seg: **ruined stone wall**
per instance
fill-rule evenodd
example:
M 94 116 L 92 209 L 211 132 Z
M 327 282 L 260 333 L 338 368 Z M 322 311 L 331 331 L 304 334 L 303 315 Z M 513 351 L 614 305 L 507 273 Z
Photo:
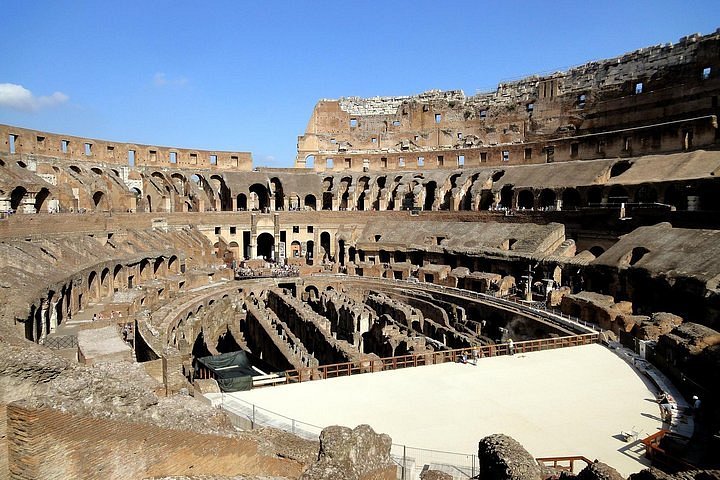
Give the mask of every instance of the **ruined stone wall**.
M 175 430 L 152 425 L 74 415 L 46 408 L 35 408 L 29 404 L 15 403 L 8 406 L 7 412 L 8 456 L 9 478 L 20 480 L 81 478 L 104 480 L 108 478 L 134 480 L 163 475 L 258 475 L 298 477 L 303 469 L 299 462 L 267 455 L 259 451 L 257 442 L 247 439 L 199 433 L 186 430 Z
M 364 98 L 351 97 L 318 101 L 304 135 L 299 137 L 296 167 L 307 167 L 311 158 L 315 171 L 429 169 L 467 166 L 535 163 L 662 153 L 715 145 L 717 141 L 718 94 L 720 90 L 719 33 L 704 36 L 694 35 L 680 39 L 678 43 L 644 48 L 615 58 L 592 62 L 560 72 L 500 83 L 495 91 L 467 97 L 460 91 L 430 91 L 416 96 Z
M 0 124 L 0 151 L 13 155 L 31 154 L 40 158 L 45 157 L 68 160 L 77 159 L 115 166 L 144 166 L 182 168 L 204 168 L 214 170 L 223 170 L 227 169 L 248 171 L 252 169 L 252 155 L 248 152 L 233 152 L 177 148 L 108 141 L 39 131 Z

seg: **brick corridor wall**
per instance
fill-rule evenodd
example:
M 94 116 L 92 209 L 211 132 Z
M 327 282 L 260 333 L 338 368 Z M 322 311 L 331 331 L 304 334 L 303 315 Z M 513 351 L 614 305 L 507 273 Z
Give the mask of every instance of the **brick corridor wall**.
M 6 415 L 7 405 L 3 403 L 0 403 L 0 478 L 7 476 L 8 466 L 8 453 L 7 430 L 7 426 Z
M 225 437 L 120 421 L 77 416 L 50 409 L 37 409 L 18 402 L 7 406 L 8 470 L 0 470 L 0 478 L 8 471 L 10 479 L 35 480 L 70 479 L 140 479 L 153 476 L 178 475 L 273 475 L 298 478 L 304 466 L 295 461 L 258 454 L 254 440 Z

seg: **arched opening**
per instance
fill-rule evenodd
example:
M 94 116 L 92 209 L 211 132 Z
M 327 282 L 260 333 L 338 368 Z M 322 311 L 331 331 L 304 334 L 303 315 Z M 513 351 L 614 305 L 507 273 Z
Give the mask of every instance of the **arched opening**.
M 106 297 L 110 295 L 112 291 L 110 283 L 110 271 L 107 267 L 102 270 L 100 277 L 100 286 L 101 290 L 100 295 L 102 297 Z
M 478 208 L 480 210 L 489 210 L 492 205 L 494 201 L 494 194 L 489 190 L 482 190 L 480 196 L 480 200 Z
M 687 193 L 684 191 L 687 190 L 684 186 L 677 186 L 676 184 L 672 184 L 667 187 L 664 196 L 664 203 L 670 205 L 674 206 L 678 210 L 687 210 Z
M 146 212 L 152 212 L 152 200 L 150 195 L 147 195 L 146 200 Z
M 312 169 L 314 169 L 315 159 L 316 158 L 312 155 L 308 155 L 305 159 L 305 168 Z
M 425 193 L 425 199 L 423 209 L 428 211 L 432 210 L 433 205 L 435 201 L 436 192 L 437 188 L 437 184 L 435 181 L 431 181 L 426 184 Z
M 274 260 L 274 236 L 269 233 L 265 232 L 260 234 L 257 238 L 257 253 L 258 257 L 262 257 L 268 260 Z
M 540 207 L 546 209 L 554 209 L 556 205 L 556 193 L 550 189 L 546 188 L 541 191 L 539 198 Z
M 534 206 L 534 197 L 533 193 L 529 190 L 525 189 L 526 190 L 521 190 L 518 194 L 517 201 L 517 205 L 519 209 L 532 209 Z
M 362 211 L 366 210 L 365 209 L 365 193 L 364 191 L 359 194 L 357 202 L 357 210 Z
M 352 177 L 345 177 L 341 180 L 340 191 L 343 191 L 340 201 L 339 210 L 348 210 L 348 204 L 350 189 L 352 182 Z
M 634 265 L 644 257 L 649 251 L 647 248 L 643 247 L 636 247 L 632 249 L 629 265 Z
M 512 208 L 513 190 L 513 185 L 509 184 L 503 186 L 500 192 L 500 207 L 508 209 Z
M 220 201 L 219 209 L 223 211 L 227 211 L 231 210 L 232 204 L 230 191 L 227 186 L 224 180 L 221 176 L 217 175 L 212 175 L 210 178 L 213 184 L 214 190 L 217 194 Z
M 563 190 L 562 197 L 562 207 L 564 210 L 575 209 L 579 207 L 581 202 L 581 198 L 579 193 L 577 189 L 573 188 L 567 188 Z
M 617 162 L 611 167 L 610 174 L 610 178 L 616 177 L 624 173 L 629 170 L 632 164 L 626 160 L 622 160 Z
M 329 232 L 322 232 L 320 236 L 320 242 L 323 255 L 323 260 L 326 255 L 328 259 L 330 259 L 331 253 L 331 237 Z
M 333 196 L 332 192 L 323 192 L 323 197 L 322 210 L 332 210 L 332 204 Z
M 316 198 L 313 194 L 309 194 L 305 196 L 304 201 L 304 205 L 306 209 L 315 210 L 316 210 Z
M 237 259 L 241 258 L 240 253 L 240 248 L 238 242 L 233 241 L 228 244 L 227 249 L 229 255 L 226 256 L 226 262 L 228 259 L 230 264 L 234 261 L 237 261 Z
M 349 262 L 355 262 L 357 252 L 355 247 L 350 247 L 348 250 L 348 258 Z
M 653 203 L 657 202 L 658 198 L 657 190 L 653 186 L 646 184 L 644 184 L 639 186 L 636 192 L 635 197 L 635 203 Z
M 294 241 L 291 243 L 290 250 L 290 256 L 293 258 L 298 258 L 302 255 L 301 248 L 301 243 L 298 241 Z
M 22 200 L 27 192 L 26 188 L 19 186 L 12 190 L 11 195 L 11 210 L 17 210 L 21 204 Z
M 77 166 L 76 165 L 72 165 L 69 167 L 74 173 L 79 174 L 81 173 L 81 169 Z
M 314 241 L 310 240 L 307 242 L 306 261 L 310 264 L 312 264 L 314 259 Z
M 252 185 L 249 189 L 250 193 L 254 193 L 256 202 L 252 209 L 255 210 L 266 211 L 269 207 L 269 194 L 267 189 L 264 185 L 256 183 Z
M 314 301 L 319 299 L 319 293 L 318 288 L 312 285 L 309 285 L 305 287 L 305 291 L 307 295 L 307 300 L 310 301 Z
M 93 199 L 94 206 L 96 210 L 107 210 L 107 203 L 105 194 L 101 191 L 98 191 L 93 194 L 92 200 Z
M 602 188 L 598 186 L 593 186 L 588 189 L 587 194 L 587 199 L 588 205 L 598 205 L 602 203 Z
M 275 193 L 275 210 L 285 210 L 284 199 L 284 193 L 283 189 L 282 184 L 278 178 L 272 178 L 271 181 L 272 186 Z
M 173 255 L 168 259 L 168 263 L 167 268 L 169 272 L 175 273 L 179 273 L 178 264 L 178 257 L 174 255 Z
M 698 193 L 700 205 L 700 209 L 706 211 L 716 211 L 720 210 L 720 182 L 716 179 L 711 180 L 706 180 L 701 183 L 698 188 Z
M 619 185 L 613 185 L 608 192 L 608 203 L 614 204 L 628 203 L 629 197 L 627 191 L 623 186 Z
M 338 243 L 338 250 L 339 248 L 338 256 L 338 260 L 340 264 L 340 265 L 344 266 L 345 264 L 345 241 L 343 240 L 339 240 Z
M 241 193 L 237 195 L 237 210 L 243 211 L 247 210 L 247 197 L 245 194 Z
M 36 194 L 35 199 L 35 208 L 36 212 L 40 212 L 42 208 L 44 203 L 48 197 L 50 193 L 48 189 L 47 188 L 43 188 Z
M 91 271 L 88 277 L 88 299 L 97 299 L 97 286 L 96 284 L 97 274 L 95 271 Z

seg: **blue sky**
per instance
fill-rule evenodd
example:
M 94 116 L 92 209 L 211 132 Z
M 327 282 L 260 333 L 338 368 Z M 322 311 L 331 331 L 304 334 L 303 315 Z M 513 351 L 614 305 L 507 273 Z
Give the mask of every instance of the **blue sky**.
M 4 0 L 0 53 L 0 122 L 34 129 L 116 141 L 204 149 L 252 151 L 255 166 L 293 166 L 297 136 L 303 133 L 317 99 L 345 96 L 409 95 L 432 89 L 462 89 L 469 95 L 495 87 L 499 81 L 558 69 L 660 43 L 676 42 L 680 37 L 695 32 L 710 33 L 720 26 L 720 1 L 477 1 L 372 1 L 238 1 L 126 0 L 50 1 Z

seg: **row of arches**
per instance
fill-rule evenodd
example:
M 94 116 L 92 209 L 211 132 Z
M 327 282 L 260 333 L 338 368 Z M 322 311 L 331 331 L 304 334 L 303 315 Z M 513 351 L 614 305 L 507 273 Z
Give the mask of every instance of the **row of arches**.
M 91 303 L 111 299 L 116 291 L 132 289 L 139 284 L 172 274 L 180 273 L 183 269 L 177 256 L 173 255 L 168 257 L 146 258 L 135 264 L 118 263 L 92 269 L 68 281 L 57 290 L 49 290 L 47 295 L 32 304 L 25 325 L 25 335 L 27 339 L 36 342 L 41 342 L 65 320 Z

